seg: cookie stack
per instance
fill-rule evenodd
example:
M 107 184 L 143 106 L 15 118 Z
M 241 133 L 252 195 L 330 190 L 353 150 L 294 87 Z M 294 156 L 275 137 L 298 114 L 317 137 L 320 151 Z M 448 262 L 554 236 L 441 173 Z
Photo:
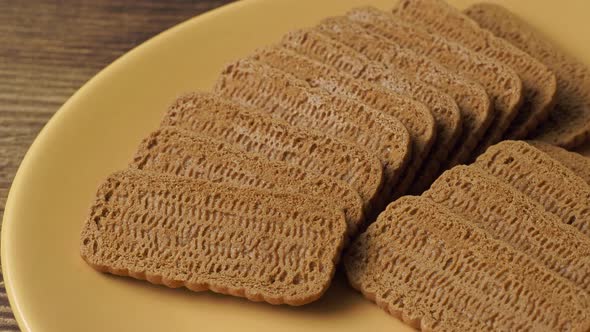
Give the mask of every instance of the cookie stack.
M 580 164 L 570 162 L 581 157 L 553 145 L 544 153 L 545 143 L 506 140 L 489 148 L 470 166 L 457 166 L 445 172 L 420 196 L 405 196 L 390 204 L 374 223 L 354 241 L 345 257 L 344 265 L 351 285 L 388 312 L 415 327 L 425 330 L 532 330 L 552 330 L 587 331 L 590 326 L 590 185 L 575 173 Z
M 562 55 L 504 9 L 478 4 L 463 13 L 440 0 L 403 0 L 390 13 L 371 8 L 357 8 L 340 17 L 326 18 L 315 26 L 286 34 L 282 39 L 225 66 L 211 92 L 196 92 L 179 97 L 167 110 L 160 128 L 143 140 L 127 170 L 113 173 L 100 187 L 82 232 L 82 257 L 98 270 L 194 290 L 209 290 L 276 304 L 302 305 L 318 299 L 328 287 L 345 247 L 344 264 L 351 285 L 390 313 L 419 328 L 430 330 L 480 330 L 484 329 L 583 330 L 590 326 L 590 205 L 590 161 L 563 148 L 582 144 L 590 131 L 590 84 L 575 85 L 572 79 L 590 80 L 590 71 Z

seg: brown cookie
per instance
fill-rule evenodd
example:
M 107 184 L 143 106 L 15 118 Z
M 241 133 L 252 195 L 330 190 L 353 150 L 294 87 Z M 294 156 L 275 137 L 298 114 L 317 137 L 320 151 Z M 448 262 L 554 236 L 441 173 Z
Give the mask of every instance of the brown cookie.
M 289 164 L 303 167 L 308 170 L 343 180 L 357 190 L 364 202 L 366 209 L 370 210 L 381 188 L 383 175 L 381 163 L 372 153 L 356 144 L 314 131 L 292 126 L 283 121 L 271 118 L 267 114 L 244 107 L 211 93 L 197 92 L 179 98 L 169 109 L 162 122 L 162 126 L 173 126 L 207 136 L 233 145 L 241 150 L 258 153 L 270 160 L 287 162 Z
M 486 232 L 440 205 L 424 197 L 406 196 L 389 205 L 386 211 L 353 243 L 344 259 L 347 275 L 352 285 L 390 314 L 401 319 L 415 328 L 428 331 L 486 331 L 490 330 L 511 331 L 521 330 L 540 331 L 559 330 L 584 331 L 590 326 L 589 299 L 586 293 L 567 280 L 555 274 L 530 257 L 502 241 L 496 240 Z
M 546 211 L 545 208 L 507 184 L 478 168 L 471 166 L 457 166 L 441 175 L 423 195 L 468 220 L 498 239 L 505 242 L 533 258 L 549 269 L 569 280 L 590 294 L 590 239 L 571 226 L 565 224 L 555 215 Z
M 378 85 L 357 79 L 335 68 L 296 53 L 286 48 L 280 47 L 260 49 L 252 57 L 256 60 L 286 72 L 296 77 L 311 88 L 318 88 L 332 94 L 336 94 L 342 97 L 349 98 L 366 105 L 382 113 L 397 118 L 406 128 L 410 136 L 412 147 L 412 153 L 405 171 L 401 176 L 401 180 L 394 190 L 393 198 L 399 197 L 405 193 L 413 182 L 416 173 L 429 153 L 436 136 L 435 120 L 427 107 L 412 100 L 408 101 L 406 97 L 386 89 Z
M 495 37 L 490 31 L 480 28 L 477 23 L 457 9 L 451 6 L 442 0 L 401 0 L 393 11 L 396 16 L 420 26 L 431 32 L 457 42 L 473 50 L 510 67 L 518 74 L 522 82 L 524 99 L 522 106 L 506 133 L 505 137 L 511 139 L 520 139 L 524 138 L 546 119 L 553 105 L 556 92 L 556 82 L 555 75 L 543 64 L 528 54 L 522 51 L 503 39 Z
M 587 141 L 590 136 L 590 69 L 579 61 L 563 52 L 528 24 L 501 6 L 486 3 L 482 3 L 471 6 L 464 12 L 482 27 L 503 38 L 540 61 L 555 73 L 557 84 L 556 105 L 550 113 L 548 120 L 534 133 L 533 137 L 538 140 L 568 148 L 576 147 Z
M 315 200 L 301 195 L 278 193 L 217 184 L 210 182 L 135 170 L 112 173 L 100 186 L 81 233 L 81 254 L 85 261 L 99 271 L 141 279 L 174 288 L 183 286 L 195 291 L 207 290 L 274 304 L 302 305 L 318 299 L 327 289 L 333 276 L 346 233 L 346 225 L 342 211 L 324 201 Z
M 499 141 L 516 116 L 523 100 L 522 82 L 516 72 L 511 68 L 438 35 L 434 35 L 414 24 L 403 21 L 391 14 L 368 7 L 356 9 L 348 13 L 347 17 L 351 20 L 356 22 L 372 33 L 379 35 L 401 46 L 425 55 L 447 67 L 482 84 L 493 102 L 495 109 L 495 116 L 487 132 L 475 151 L 475 155 L 482 153 L 489 146 Z
M 555 214 L 565 223 L 573 226 L 586 235 L 590 237 L 590 187 L 585 181 L 559 162 L 540 150 L 523 141 L 504 141 L 491 147 L 477 159 L 474 165 L 483 169 L 503 181 L 508 183 L 535 201 L 544 206 L 546 210 Z
M 393 195 L 398 189 L 398 182 L 411 156 L 411 140 L 406 128 L 398 119 L 343 96 L 331 94 L 321 89 L 311 88 L 306 83 L 285 72 L 253 59 L 242 59 L 227 66 L 219 77 L 214 90 L 223 96 L 248 107 L 267 113 L 292 125 L 307 129 L 314 129 L 344 140 L 349 140 L 369 149 L 379 157 L 383 165 L 384 179 L 383 190 L 380 195 L 384 203 L 388 203 Z
M 273 191 L 297 193 L 323 198 L 332 202 L 337 205 L 345 212 L 349 235 L 354 235 L 363 221 L 363 203 L 357 192 L 346 183 L 331 177 L 308 171 L 304 168 L 277 161 L 271 161 L 260 155 L 240 150 L 225 142 L 172 127 L 163 127 L 146 137 L 140 145 L 129 167 L 135 169 L 186 177 L 231 185 L 249 187 Z

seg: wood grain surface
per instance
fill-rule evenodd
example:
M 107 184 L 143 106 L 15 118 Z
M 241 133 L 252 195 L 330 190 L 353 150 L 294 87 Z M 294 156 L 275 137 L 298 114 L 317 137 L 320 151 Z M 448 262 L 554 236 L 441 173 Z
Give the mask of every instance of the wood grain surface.
M 54 0 L 36 1 L 0 0 L 0 217 L 3 213 L 5 202 L 11 182 L 23 156 L 39 131 L 58 108 L 82 85 L 100 70 L 127 51 L 156 34 L 176 24 L 201 13 L 230 2 L 232 0 L 204 0 L 200 1 L 124 0 L 119 1 L 99 0 L 67 1 Z M 18 331 L 18 327 L 9 307 L 3 281 L 0 275 L 0 331 Z

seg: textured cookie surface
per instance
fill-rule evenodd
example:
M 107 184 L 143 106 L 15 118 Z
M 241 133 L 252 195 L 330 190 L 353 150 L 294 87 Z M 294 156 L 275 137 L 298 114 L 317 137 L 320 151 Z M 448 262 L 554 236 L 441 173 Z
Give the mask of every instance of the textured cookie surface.
M 299 128 L 269 117 L 264 113 L 245 108 L 235 103 L 225 100 L 214 94 L 198 92 L 180 98 L 170 107 L 162 122 L 162 126 L 174 126 L 229 143 L 245 151 L 258 153 L 271 160 L 282 161 L 305 168 L 311 171 L 341 179 L 349 184 L 358 191 L 367 208 L 374 202 L 381 187 L 383 175 L 381 163 L 371 152 L 353 143 L 337 139 L 319 132 Z
M 528 256 L 493 238 L 487 233 L 441 206 L 426 198 L 406 196 L 390 205 L 368 229 L 354 243 L 345 259 L 346 272 L 352 285 L 388 312 L 416 328 L 429 331 L 511 331 L 520 330 L 541 331 L 558 330 L 585 331 L 590 325 L 589 302 L 588 295 L 573 284 L 550 271 Z
M 571 226 L 563 224 L 557 216 L 546 211 L 542 206 L 502 181 L 495 178 L 479 168 L 471 166 L 457 166 L 441 175 L 423 195 L 468 220 L 498 239 L 504 241 L 528 255 L 563 277 L 571 281 L 590 294 L 590 239 Z
M 566 54 L 518 17 L 502 7 L 492 4 L 484 3 L 473 5 L 464 12 L 482 27 L 491 31 L 496 35 L 503 38 L 542 62 L 554 72 L 557 79 L 557 86 L 556 105 L 549 114 L 549 119 L 535 132 L 535 138 L 556 145 L 568 148 L 577 146 L 588 140 L 590 133 L 590 69 L 579 61 Z
M 525 138 L 537 125 L 545 120 L 553 105 L 556 89 L 556 82 L 555 75 L 543 64 L 534 58 L 503 39 L 495 37 L 490 31 L 482 29 L 478 24 L 461 12 L 442 0 L 404 0 L 399 2 L 393 13 L 407 21 L 421 26 L 432 32 L 459 43 L 471 49 L 487 56 L 514 69 L 522 80 L 524 99 L 523 104 L 504 137 L 515 139 Z
M 575 227 L 587 236 L 590 236 L 590 187 L 585 181 L 559 162 L 548 155 L 523 141 L 504 141 L 491 147 L 477 159 L 474 165 L 483 169 L 503 181 L 508 183 L 532 199 L 544 206 L 546 210 L 555 214 L 565 223 Z
M 198 135 L 171 127 L 164 127 L 151 134 L 142 141 L 129 168 L 187 177 L 230 185 L 250 187 L 274 191 L 283 191 L 303 194 L 323 198 L 342 208 L 345 213 L 349 233 L 352 237 L 363 220 L 363 203 L 359 195 L 351 186 L 335 178 L 308 171 L 303 168 L 282 162 L 269 160 L 260 155 L 242 151 L 225 142 Z
M 484 88 L 480 85 L 448 70 L 428 57 L 420 55 L 410 49 L 401 47 L 397 44 L 385 38 L 370 32 L 358 24 L 343 17 L 325 20 L 321 26 L 322 32 L 331 38 L 348 46 L 358 53 L 355 61 L 363 62 L 359 55 L 362 54 L 364 59 L 369 59 L 386 67 L 389 71 L 375 70 L 376 65 L 370 65 L 362 71 L 362 76 L 368 79 L 378 81 L 387 86 L 396 86 L 394 77 L 405 76 L 432 86 L 454 98 L 458 106 L 462 120 L 462 130 L 458 140 L 459 144 L 455 144 L 448 157 L 444 157 L 446 167 L 465 162 L 469 159 L 473 150 L 488 128 L 492 119 L 491 104 Z M 424 95 L 425 100 L 430 100 L 432 109 L 446 110 L 450 107 L 431 101 L 442 101 L 450 99 L 429 87 L 424 89 L 430 93 Z M 450 147 L 447 142 L 440 142 L 439 149 L 444 146 Z M 351 51 L 347 48 L 338 47 L 339 52 Z M 345 59 L 352 59 L 355 55 L 350 55 Z
M 578 153 L 569 151 L 557 146 L 539 141 L 528 141 L 529 144 L 544 152 L 574 172 L 578 176 L 586 181 L 586 183 L 590 184 L 590 158 L 584 156 Z
M 398 197 L 405 193 L 412 183 L 416 174 L 430 150 L 435 139 L 436 130 L 433 116 L 426 106 L 407 101 L 407 97 L 398 94 L 375 84 L 356 79 L 352 76 L 342 72 L 336 68 L 323 64 L 308 57 L 300 55 L 286 48 L 280 47 L 273 47 L 259 50 L 252 56 L 259 61 L 289 73 L 313 88 L 319 88 L 330 93 L 353 99 L 365 104 L 379 112 L 397 118 L 406 128 L 410 136 L 412 146 L 410 159 L 399 183 L 394 190 L 393 197 Z M 338 108 L 338 102 L 330 102 Z M 410 104 L 409 108 L 402 106 L 406 104 Z
M 397 187 L 398 181 L 411 155 L 411 143 L 409 133 L 405 127 L 397 118 L 387 115 L 345 96 L 331 94 L 321 89 L 309 87 L 306 83 L 285 72 L 253 59 L 244 59 L 228 65 L 218 79 L 215 89 L 219 94 L 241 104 L 267 113 L 292 125 L 317 130 L 338 138 L 354 142 L 375 152 L 383 164 L 384 182 L 382 196 L 387 203 Z
M 360 8 L 350 12 L 347 17 L 352 20 L 359 23 L 366 29 L 387 38 L 403 47 L 410 48 L 416 52 L 430 57 L 445 66 L 477 81 L 482 84 L 493 101 L 495 109 L 495 117 L 483 139 L 476 150 L 476 154 L 483 152 L 486 147 L 499 141 L 517 114 L 523 99 L 522 83 L 516 72 L 509 67 L 440 36 L 431 34 L 425 30 L 390 14 L 373 8 Z
M 424 164 L 415 183 L 429 183 L 436 175 L 441 163 L 449 158 L 449 150 L 453 148 L 460 136 L 462 128 L 462 119 L 457 105 L 451 97 L 424 83 L 419 79 L 411 77 L 399 71 L 387 68 L 382 64 L 371 61 L 360 53 L 333 38 L 314 30 L 292 32 L 283 38 L 282 45 L 301 54 L 332 66 L 359 79 L 378 85 L 388 90 L 422 101 L 429 107 L 436 122 L 436 141 L 431 149 L 432 153 L 428 157 L 429 162 Z M 407 107 L 407 102 L 400 100 L 399 107 L 403 109 L 397 112 L 400 119 L 408 117 L 408 111 L 415 107 Z M 331 21 L 326 21 L 315 29 L 322 30 Z
M 99 189 L 89 217 L 83 227 L 81 235 L 81 255 L 90 265 L 100 271 L 142 279 L 172 287 L 184 286 L 195 291 L 208 290 L 275 304 L 301 305 L 318 299 L 329 286 L 338 260 L 346 229 L 343 213 L 335 208 L 299 195 L 273 193 L 245 188 L 225 186 L 208 182 L 146 172 L 128 170 L 110 175 Z

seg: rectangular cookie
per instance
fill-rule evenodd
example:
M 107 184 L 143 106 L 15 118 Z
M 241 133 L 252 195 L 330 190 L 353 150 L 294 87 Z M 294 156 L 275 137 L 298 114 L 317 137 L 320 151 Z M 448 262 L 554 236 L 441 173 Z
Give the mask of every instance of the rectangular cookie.
M 328 93 L 351 99 L 358 103 L 365 104 L 371 108 L 388 116 L 396 118 L 408 130 L 412 151 L 408 165 L 393 193 L 393 198 L 399 197 L 405 193 L 413 182 L 416 174 L 425 160 L 436 138 L 436 131 L 434 119 L 428 108 L 424 105 L 412 100 L 408 101 L 409 97 L 403 96 L 377 85 L 357 79 L 335 68 L 296 53 L 286 48 L 278 47 L 259 49 L 251 58 L 294 76 L 299 80 L 306 83 L 308 87 L 321 89 Z M 282 92 L 287 93 L 291 85 Z
M 475 155 L 482 153 L 489 146 L 499 141 L 516 116 L 523 100 L 522 82 L 516 72 L 511 68 L 438 35 L 434 35 L 415 25 L 404 21 L 390 14 L 370 7 L 354 9 L 346 15 L 349 19 L 358 23 L 368 31 L 386 38 L 404 47 L 425 55 L 449 68 L 480 83 L 486 90 L 493 102 L 495 109 L 495 116 L 488 130 L 475 151 Z
M 241 150 L 258 153 L 270 160 L 287 162 L 292 165 L 301 166 L 307 170 L 340 179 L 354 187 L 365 203 L 365 210 L 369 211 L 377 199 L 382 185 L 383 173 L 381 164 L 378 158 L 365 148 L 351 142 L 340 140 L 317 131 L 303 129 L 272 118 L 266 114 L 239 105 L 212 93 L 196 92 L 178 98 L 168 111 L 161 122 L 162 126 L 173 126 L 207 136 L 233 145 Z
M 572 148 L 578 146 L 587 141 L 590 136 L 590 69 L 581 62 L 566 54 L 525 22 L 515 15 L 499 5 L 480 3 L 466 9 L 465 14 L 478 23 L 481 27 L 489 30 L 497 36 L 503 38 L 540 61 L 553 71 L 557 80 L 556 105 L 550 113 L 548 120 L 532 135 L 536 139 L 567 148 Z
M 183 286 L 194 291 L 210 290 L 216 292 L 274 304 L 302 305 L 317 300 L 327 290 L 338 262 L 346 231 L 343 212 L 331 205 L 300 195 L 263 191 L 135 170 L 127 170 L 113 173 L 101 184 L 81 233 L 81 255 L 88 264 L 100 271 L 140 279 L 174 288 Z
M 556 79 L 554 74 L 543 64 L 528 54 L 517 48 L 505 40 L 495 36 L 489 31 L 481 28 L 477 23 L 457 9 L 442 0 L 401 0 L 393 11 L 394 15 L 444 37 L 457 42 L 473 50 L 510 67 L 516 71 L 522 81 L 524 99 L 523 104 L 516 117 L 512 122 L 504 137 L 511 139 L 521 139 L 526 137 L 541 123 L 546 120 L 549 112 L 553 106 L 556 92 Z
M 344 258 L 346 272 L 352 285 L 390 314 L 401 319 L 414 328 L 429 331 L 586 331 L 590 326 L 589 299 L 586 293 L 567 280 L 555 274 L 530 257 L 502 241 L 496 240 L 486 232 L 440 205 L 427 198 L 416 196 L 406 196 L 391 204 L 367 230 L 352 244 Z
M 578 153 L 569 151 L 557 146 L 539 141 L 526 141 L 531 145 L 547 154 L 554 159 L 558 161 L 573 172 L 587 183 L 590 184 L 590 158 L 584 156 Z
M 237 186 L 249 187 L 273 191 L 281 191 L 304 194 L 310 196 L 323 198 L 332 202 L 344 211 L 348 227 L 348 234 L 352 237 L 363 222 L 363 203 L 358 193 L 349 185 L 342 181 L 331 177 L 308 171 L 304 168 L 277 161 L 271 161 L 260 155 L 242 151 L 225 142 L 172 127 L 162 127 L 145 138 L 141 143 L 129 167 L 135 169 L 186 177 Z
M 504 141 L 491 147 L 475 161 L 474 165 L 493 175 L 499 179 L 510 184 L 533 200 L 544 206 L 546 210 L 557 215 L 565 224 L 572 225 L 587 236 L 590 236 L 590 187 L 585 181 L 559 162 L 540 150 L 523 141 Z
M 441 164 L 445 164 L 448 159 L 457 157 L 460 151 L 450 151 L 464 145 L 455 143 L 461 140 L 461 134 L 465 132 L 464 124 L 459 108 L 452 97 L 430 86 L 417 78 L 413 78 L 399 71 L 387 68 L 379 63 L 373 62 L 359 53 L 334 39 L 328 37 L 314 30 L 303 30 L 290 33 L 283 38 L 281 45 L 300 54 L 332 66 L 354 77 L 379 86 L 400 95 L 405 95 L 422 102 L 428 106 L 435 120 L 437 136 L 427 163 L 422 166 L 410 192 L 416 192 L 416 187 L 425 186 L 431 182 L 438 174 Z M 398 118 L 407 117 L 407 111 L 399 111 Z M 405 108 L 404 103 L 400 102 L 399 107 Z
M 399 191 L 398 182 L 407 165 L 411 155 L 411 143 L 409 133 L 405 127 L 397 118 L 390 116 L 343 96 L 330 94 L 323 90 L 309 87 L 306 83 L 285 72 L 269 66 L 250 57 L 231 63 L 224 69 L 218 78 L 214 90 L 221 95 L 243 105 L 267 113 L 292 125 L 303 128 L 317 130 L 337 138 L 354 142 L 374 152 L 383 164 L 384 184 L 380 196 L 385 204 L 389 202 L 394 192 Z
M 543 207 L 509 185 L 476 167 L 470 166 L 458 166 L 443 173 L 422 196 L 429 198 L 478 226 L 496 238 L 505 242 L 536 260 L 590 294 L 590 239 L 571 226 L 565 224 L 555 215 L 546 211 Z

